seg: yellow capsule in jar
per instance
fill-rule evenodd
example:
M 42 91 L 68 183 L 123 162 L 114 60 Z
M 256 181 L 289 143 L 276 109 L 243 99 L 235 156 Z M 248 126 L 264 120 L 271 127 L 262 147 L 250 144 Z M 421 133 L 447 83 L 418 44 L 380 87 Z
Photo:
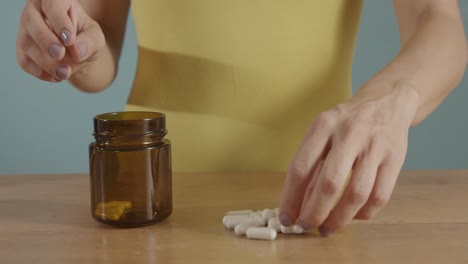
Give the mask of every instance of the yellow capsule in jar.
M 132 208 L 132 203 L 129 201 L 109 201 L 111 202 L 107 202 L 99 203 L 96 208 L 95 213 L 96 216 L 105 220 L 111 220 L 115 221 L 119 220 L 122 215 L 130 209 Z

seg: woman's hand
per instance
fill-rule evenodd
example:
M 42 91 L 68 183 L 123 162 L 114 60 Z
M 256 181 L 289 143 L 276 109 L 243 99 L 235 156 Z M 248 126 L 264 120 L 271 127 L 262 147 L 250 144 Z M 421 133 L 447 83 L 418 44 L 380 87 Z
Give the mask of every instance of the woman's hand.
M 380 71 L 349 101 L 329 111 L 320 114 L 310 127 L 303 142 L 290 165 L 280 203 L 280 219 L 283 225 L 289 225 L 296 222 L 306 229 L 318 228 L 322 235 L 330 235 L 354 219 L 369 219 L 374 217 L 389 200 L 406 155 L 408 132 L 409 128 L 423 121 L 461 81 L 467 64 L 467 45 L 460 11 L 457 0 L 438 1 L 426 0 L 416 1 L 394 0 L 401 36 L 401 49 L 395 59 Z
M 106 43 L 104 35 L 98 23 L 89 17 L 83 9 L 78 1 L 74 0 L 28 0 L 21 16 L 21 20 L 17 42 L 17 61 L 24 71 L 42 80 L 56 82 L 68 79 L 85 64 L 90 61 L 96 60 L 100 53 L 104 48 Z
M 307 230 L 318 228 L 321 234 L 326 236 L 340 229 L 353 219 L 371 219 L 382 209 L 389 199 L 405 158 L 407 147 L 408 131 L 416 112 L 419 96 L 417 92 L 401 85 L 396 85 L 390 89 L 379 89 L 379 84 L 373 83 L 363 88 L 349 101 L 319 115 L 309 128 L 304 139 L 291 164 L 286 177 L 280 204 L 280 219 L 282 224 L 287 226 L 297 223 Z M 374 93 L 380 90 L 379 94 Z

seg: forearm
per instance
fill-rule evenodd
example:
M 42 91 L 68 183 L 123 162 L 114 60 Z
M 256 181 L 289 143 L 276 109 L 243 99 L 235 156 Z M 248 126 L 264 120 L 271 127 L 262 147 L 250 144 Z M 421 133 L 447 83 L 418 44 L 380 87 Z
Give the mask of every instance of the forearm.
M 86 92 L 99 92 L 105 89 L 111 84 L 115 77 L 117 73 L 118 58 L 118 54 L 112 51 L 108 43 L 105 48 L 91 60 L 84 63 L 72 76 L 69 80 L 71 84 L 80 90 Z
M 416 125 L 426 118 L 460 82 L 463 76 L 467 62 L 467 46 L 461 18 L 438 11 L 426 9 L 418 19 L 417 26 L 407 40 L 403 42 L 400 52 L 394 60 L 371 79 L 359 90 L 356 96 L 367 98 L 373 98 L 395 92 L 394 89 L 399 89 L 404 93 L 412 93 L 417 100 L 408 101 L 416 104 L 416 111 L 411 124 Z

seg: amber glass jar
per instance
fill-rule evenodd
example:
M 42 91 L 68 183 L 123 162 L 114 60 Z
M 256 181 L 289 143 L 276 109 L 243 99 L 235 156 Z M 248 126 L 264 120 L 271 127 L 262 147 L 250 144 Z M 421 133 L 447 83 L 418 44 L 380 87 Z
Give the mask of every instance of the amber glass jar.
M 115 112 L 98 115 L 94 117 L 94 133 L 95 141 L 89 145 L 91 192 L 91 205 L 93 218 L 99 222 L 118 227 L 134 227 L 152 224 L 167 218 L 172 213 L 172 193 L 171 152 L 170 141 L 164 138 L 167 132 L 165 124 L 165 114 L 152 112 Z

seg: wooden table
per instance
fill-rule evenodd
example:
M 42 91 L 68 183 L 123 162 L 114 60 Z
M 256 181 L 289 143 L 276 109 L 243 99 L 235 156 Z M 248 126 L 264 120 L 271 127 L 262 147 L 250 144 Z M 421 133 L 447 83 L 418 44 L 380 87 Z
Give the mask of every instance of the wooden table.
M 257 241 L 235 236 L 232 231 L 225 230 L 220 221 L 226 210 L 243 209 L 259 209 L 276 207 L 283 179 L 283 173 L 241 174 L 174 174 L 174 212 L 170 218 L 156 225 L 141 228 L 127 229 L 111 228 L 97 223 L 90 216 L 88 176 L 84 174 L 66 175 L 0 175 L 0 264 L 81 263 L 167 263 L 334 263 L 468 263 L 468 171 L 406 171 L 401 175 L 391 201 L 375 220 L 354 222 L 342 231 L 324 239 L 316 235 L 300 236 L 280 236 L 274 241 Z

